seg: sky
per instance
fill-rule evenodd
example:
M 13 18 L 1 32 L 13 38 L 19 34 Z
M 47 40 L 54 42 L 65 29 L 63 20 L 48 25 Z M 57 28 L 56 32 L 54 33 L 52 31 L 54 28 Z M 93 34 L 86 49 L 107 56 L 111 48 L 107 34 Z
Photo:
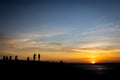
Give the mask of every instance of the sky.
M 39 54 L 40 52 L 41 56 L 41 60 L 48 61 L 58 61 L 62 60 L 66 62 L 80 62 L 84 63 L 95 62 L 120 62 L 120 8 L 120 1 L 118 0 L 0 0 L 0 59 L 4 56 L 15 56 L 19 56 L 19 59 L 25 59 L 29 56 L 31 60 L 33 59 L 33 55 L 34 53 Z

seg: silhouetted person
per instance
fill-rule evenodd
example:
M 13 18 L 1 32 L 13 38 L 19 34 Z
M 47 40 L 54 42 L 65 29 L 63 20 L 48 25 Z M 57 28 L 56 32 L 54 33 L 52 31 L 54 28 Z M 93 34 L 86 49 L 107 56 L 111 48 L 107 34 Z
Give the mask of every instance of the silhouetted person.
M 5 60 L 8 60 L 8 56 L 6 56 Z
M 10 62 L 12 60 L 12 56 L 10 56 L 9 58 Z
M 38 54 L 38 61 L 40 61 L 40 54 Z
M 33 58 L 34 62 L 36 58 L 36 54 L 34 54 Z
M 19 60 L 18 59 L 18 56 L 15 56 L 15 61 Z
M 3 58 L 4 61 L 6 59 L 4 55 Z
M 61 59 L 60 63 L 63 64 L 63 61 Z
M 27 61 L 31 60 L 29 59 L 31 58 L 27 57 Z

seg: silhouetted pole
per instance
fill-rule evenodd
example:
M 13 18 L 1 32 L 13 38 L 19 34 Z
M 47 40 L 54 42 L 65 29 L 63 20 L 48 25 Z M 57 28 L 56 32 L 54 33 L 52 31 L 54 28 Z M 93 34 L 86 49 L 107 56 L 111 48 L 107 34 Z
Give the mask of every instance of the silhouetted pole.
M 33 59 L 35 62 L 36 56 L 36 54 L 33 55 Z
M 38 54 L 38 61 L 40 61 L 40 54 Z
M 15 61 L 19 60 L 18 59 L 18 56 L 15 56 Z

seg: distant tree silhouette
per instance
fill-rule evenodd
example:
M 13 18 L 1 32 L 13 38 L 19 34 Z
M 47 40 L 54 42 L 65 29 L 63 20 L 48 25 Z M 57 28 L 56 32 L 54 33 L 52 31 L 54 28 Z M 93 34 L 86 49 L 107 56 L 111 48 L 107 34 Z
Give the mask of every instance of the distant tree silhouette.
M 29 59 L 31 58 L 27 57 L 27 61 L 31 60 Z
M 10 55 L 9 60 L 12 60 L 12 56 L 11 57 Z
M 38 61 L 40 61 L 40 54 L 38 54 Z
M 18 59 L 18 56 L 15 56 L 15 61 L 19 60 Z
M 33 55 L 33 59 L 35 62 L 36 56 L 36 54 Z

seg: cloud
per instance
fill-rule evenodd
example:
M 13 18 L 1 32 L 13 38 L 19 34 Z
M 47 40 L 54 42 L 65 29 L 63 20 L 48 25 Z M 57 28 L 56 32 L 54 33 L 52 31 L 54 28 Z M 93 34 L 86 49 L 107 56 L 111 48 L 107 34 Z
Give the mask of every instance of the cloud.
M 36 38 L 50 37 L 62 35 L 70 33 L 73 29 L 74 31 L 74 28 L 70 26 L 69 25 L 69 29 L 68 31 L 68 26 L 64 26 L 52 25 L 53 26 L 49 25 L 45 24 L 47 25 L 33 26 L 35 27 L 32 26 L 28 27 L 24 27 L 24 31 L 22 32 L 23 31 L 19 32 L 19 31 L 14 33 L 14 32 L 13 30 L 13 34 L 16 34 L 23 37 Z
M 73 42 L 74 47 L 79 48 L 120 48 L 120 34 L 119 36 L 120 32 L 120 24 L 116 23 L 109 23 L 107 24 L 103 24 L 99 25 L 94 28 L 93 28 L 90 30 L 82 33 L 82 34 L 83 35 L 78 38 L 77 39 L 74 43 Z
M 2 35 L 1 33 L 0 38 L 0 45 L 1 43 L 0 50 L 0 54 L 4 54 L 3 55 L 6 53 L 9 54 L 10 52 L 10 55 L 13 51 L 13 54 L 16 54 L 17 51 L 17 54 L 21 52 L 22 55 L 22 51 L 24 53 L 28 51 L 34 52 L 32 51 L 39 50 L 49 52 L 50 51 L 51 52 L 55 52 L 59 51 L 59 53 L 62 49 L 63 44 L 61 43 L 54 43 L 39 41 L 34 41 L 34 39 L 24 38 L 19 38 L 17 39 L 16 37 L 12 38 L 10 38 L 10 36 L 13 37 L 12 35 L 8 35 L 6 34 Z
M 103 51 L 120 51 L 119 48 L 71 48 L 71 50 L 76 52 L 85 51 L 93 50 L 96 51 L 102 50 Z
M 104 33 L 108 33 L 115 32 L 113 33 L 118 32 L 120 32 L 120 24 L 113 23 L 110 23 L 106 24 L 101 24 L 97 26 L 91 30 L 87 32 L 83 32 L 82 35 L 95 34 L 102 33 L 106 34 Z
M 18 35 L 4 34 L 0 34 L 0 55 L 22 55 L 24 57 L 29 55 L 33 56 L 31 55 L 35 52 L 39 52 L 44 56 L 45 56 L 44 58 L 47 59 L 46 56 L 53 58 L 48 58 L 50 59 L 55 59 L 53 60 L 62 59 L 67 60 L 67 59 L 72 61 L 72 60 L 76 59 L 76 60 L 80 58 L 82 60 L 87 57 L 84 56 L 89 56 L 93 54 L 96 55 L 116 54 L 119 54 L 120 50 L 119 52 L 120 46 L 119 47 L 120 39 L 119 37 L 109 36 L 90 36 L 87 34 L 97 34 L 97 32 L 98 28 L 100 31 L 98 33 L 102 33 L 107 31 L 109 33 L 114 32 L 118 32 L 119 34 L 119 26 L 117 26 L 114 28 L 113 26 L 109 27 L 111 26 L 105 27 L 105 25 L 103 29 L 100 27 L 96 28 L 96 32 L 86 34 L 84 34 L 89 36 L 84 37 L 77 37 L 76 39 L 77 41 L 70 42 L 66 43 L 67 42 L 57 41 L 57 39 L 55 43 L 54 38 L 54 37 L 57 38 L 56 36 L 62 35 L 69 34 L 69 30 L 68 32 L 59 30 L 58 31 L 48 32 L 49 33 L 45 32 L 39 34 L 39 32 L 33 33 L 32 32 L 28 34 L 27 33 L 23 33 Z M 49 40 L 51 39 L 52 41 Z M 71 34 L 70 36 L 72 36 Z M 67 39 L 66 37 L 65 39 Z M 77 57 L 78 56 L 80 57 Z
M 26 36 L 32 38 L 38 38 L 49 37 L 53 37 L 54 36 L 66 34 L 68 32 L 52 32 L 50 33 L 24 33 L 23 36 Z
M 12 39 L 13 37 L 9 34 L 0 34 L 0 39 L 1 41 L 8 40 Z

